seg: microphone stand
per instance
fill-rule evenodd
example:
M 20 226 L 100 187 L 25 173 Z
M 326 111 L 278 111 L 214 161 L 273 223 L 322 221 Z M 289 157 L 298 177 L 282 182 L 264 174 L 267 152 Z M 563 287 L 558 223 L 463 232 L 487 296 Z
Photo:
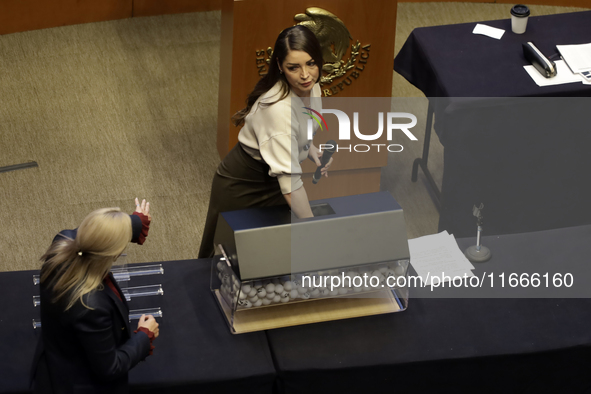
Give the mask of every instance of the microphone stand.
M 477 241 L 476 245 L 471 246 L 466 249 L 465 254 L 469 261 L 476 263 L 485 262 L 489 260 L 492 256 L 490 249 L 485 246 L 481 246 L 481 233 L 483 230 L 483 217 L 480 211 L 484 208 L 484 204 L 481 203 L 480 207 L 473 206 L 473 213 L 477 218 Z

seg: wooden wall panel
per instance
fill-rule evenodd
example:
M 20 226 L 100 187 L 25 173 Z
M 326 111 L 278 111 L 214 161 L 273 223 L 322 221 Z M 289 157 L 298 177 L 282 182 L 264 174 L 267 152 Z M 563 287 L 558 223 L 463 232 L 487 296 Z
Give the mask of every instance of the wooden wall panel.
M 404 2 L 459 2 L 456 0 L 404 0 Z M 493 3 L 496 1 L 486 0 L 470 0 L 472 1 L 467 1 L 465 2 L 478 3 Z
M 168 14 L 194 12 L 199 12 L 216 10 L 220 10 L 222 2 L 221 0 L 133 0 L 133 16 L 148 16 Z
M 44 0 L 0 0 L 0 34 L 4 34 L 69 25 L 128 18 L 132 16 L 132 0 L 56 0 L 52 1 Z
M 223 0 L 50 0 L 0 0 L 0 34 L 4 34 L 76 24 L 121 19 L 133 16 L 144 16 L 177 13 L 221 10 Z M 534 0 L 531 4 L 591 8 L 591 0 Z M 472 0 L 469 2 L 484 3 L 499 3 L 514 4 L 512 0 Z M 430 2 L 435 0 L 406 0 L 404 2 Z M 458 0 L 436 0 L 445 2 Z
M 587 8 L 591 9 L 591 0 L 534 0 L 530 1 L 522 1 L 523 4 L 532 5 L 544 5 L 553 6 L 574 7 Z M 465 2 L 474 3 L 496 3 L 511 4 L 515 4 L 519 3 L 518 1 L 506 0 L 471 0 Z M 404 2 L 457 2 L 457 0 L 404 0 Z
M 220 65 L 218 94 L 218 126 L 216 146 L 221 158 L 223 152 L 227 152 L 229 144 L 228 119 L 231 112 L 232 80 L 233 33 L 233 29 L 234 2 L 231 0 L 223 0 L 222 5 L 221 31 L 220 54 Z
M 530 4 L 552 6 L 577 7 L 583 8 L 587 8 L 591 9 L 591 0 L 534 0 L 532 3 L 528 2 L 524 4 Z M 496 0 L 495 3 L 517 4 L 516 1 L 506 0 Z

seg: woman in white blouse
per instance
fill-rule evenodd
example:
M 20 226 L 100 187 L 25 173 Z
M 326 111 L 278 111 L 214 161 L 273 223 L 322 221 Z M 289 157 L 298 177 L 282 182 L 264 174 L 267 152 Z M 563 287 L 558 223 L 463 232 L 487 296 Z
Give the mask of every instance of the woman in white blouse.
M 232 117 L 235 126 L 243 125 L 238 137 L 239 141 L 219 166 L 213 180 L 209 208 L 198 258 L 212 257 L 214 253 L 213 239 L 219 213 L 246 208 L 278 205 L 287 203 L 300 219 L 313 216 L 301 177 L 301 162 L 308 158 L 320 166 L 322 154 L 308 137 L 308 123 L 310 108 L 319 111 L 321 104 L 319 83 L 323 61 L 320 44 L 313 33 L 305 27 L 297 25 L 283 30 L 277 38 L 267 74 L 259 81 L 248 97 L 246 107 Z M 327 176 L 327 170 L 332 162 L 332 158 L 322 170 L 322 175 Z

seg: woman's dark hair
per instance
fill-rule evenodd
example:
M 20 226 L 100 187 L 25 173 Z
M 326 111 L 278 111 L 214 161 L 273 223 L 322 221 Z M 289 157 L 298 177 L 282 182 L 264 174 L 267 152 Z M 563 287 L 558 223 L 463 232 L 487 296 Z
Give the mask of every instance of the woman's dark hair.
M 309 54 L 319 68 L 319 75 L 316 83 L 320 80 L 322 74 L 321 72 L 323 64 L 322 49 L 315 35 L 307 28 L 301 25 L 297 25 L 285 29 L 280 33 L 276 41 L 270 63 L 268 72 L 257 84 L 246 100 L 246 107 L 236 113 L 232 118 L 234 125 L 239 126 L 243 124 L 247 115 L 256 101 L 260 96 L 268 91 L 279 81 L 281 82 L 281 97 L 275 102 L 261 104 L 264 106 L 268 106 L 284 99 L 290 93 L 290 87 L 284 75 L 280 73 L 278 62 L 282 64 L 289 52 L 294 50 L 299 51 L 303 51 Z

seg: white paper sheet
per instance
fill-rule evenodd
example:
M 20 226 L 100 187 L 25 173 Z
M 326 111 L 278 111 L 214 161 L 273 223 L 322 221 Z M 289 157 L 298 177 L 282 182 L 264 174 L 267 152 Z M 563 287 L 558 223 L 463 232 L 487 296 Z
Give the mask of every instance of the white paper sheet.
M 524 68 L 530 76 L 538 86 L 549 86 L 569 83 L 578 82 L 583 82 L 584 78 L 580 75 L 576 74 L 573 74 L 569 68 L 563 60 L 557 60 L 555 63 L 557 70 L 557 76 L 550 78 L 546 78 L 543 76 L 531 65 L 524 66 Z
M 481 24 L 476 24 L 476 25 L 473 31 L 473 34 L 479 34 L 487 36 L 493 38 L 497 39 L 501 39 L 505 31 L 506 30 L 496 28 Z
M 417 273 L 426 284 L 430 284 L 432 280 L 445 282 L 452 280 L 456 276 L 462 277 L 465 275 L 469 277 L 474 276 L 471 270 L 475 268 L 467 259 L 459 248 L 454 236 L 445 231 L 438 234 L 430 235 L 409 240 L 409 247 L 411 259 L 411 263 Z
M 561 55 L 568 65 L 573 72 L 576 73 L 587 70 L 591 70 L 591 43 L 586 44 L 572 45 L 558 45 L 556 46 L 559 51 Z

